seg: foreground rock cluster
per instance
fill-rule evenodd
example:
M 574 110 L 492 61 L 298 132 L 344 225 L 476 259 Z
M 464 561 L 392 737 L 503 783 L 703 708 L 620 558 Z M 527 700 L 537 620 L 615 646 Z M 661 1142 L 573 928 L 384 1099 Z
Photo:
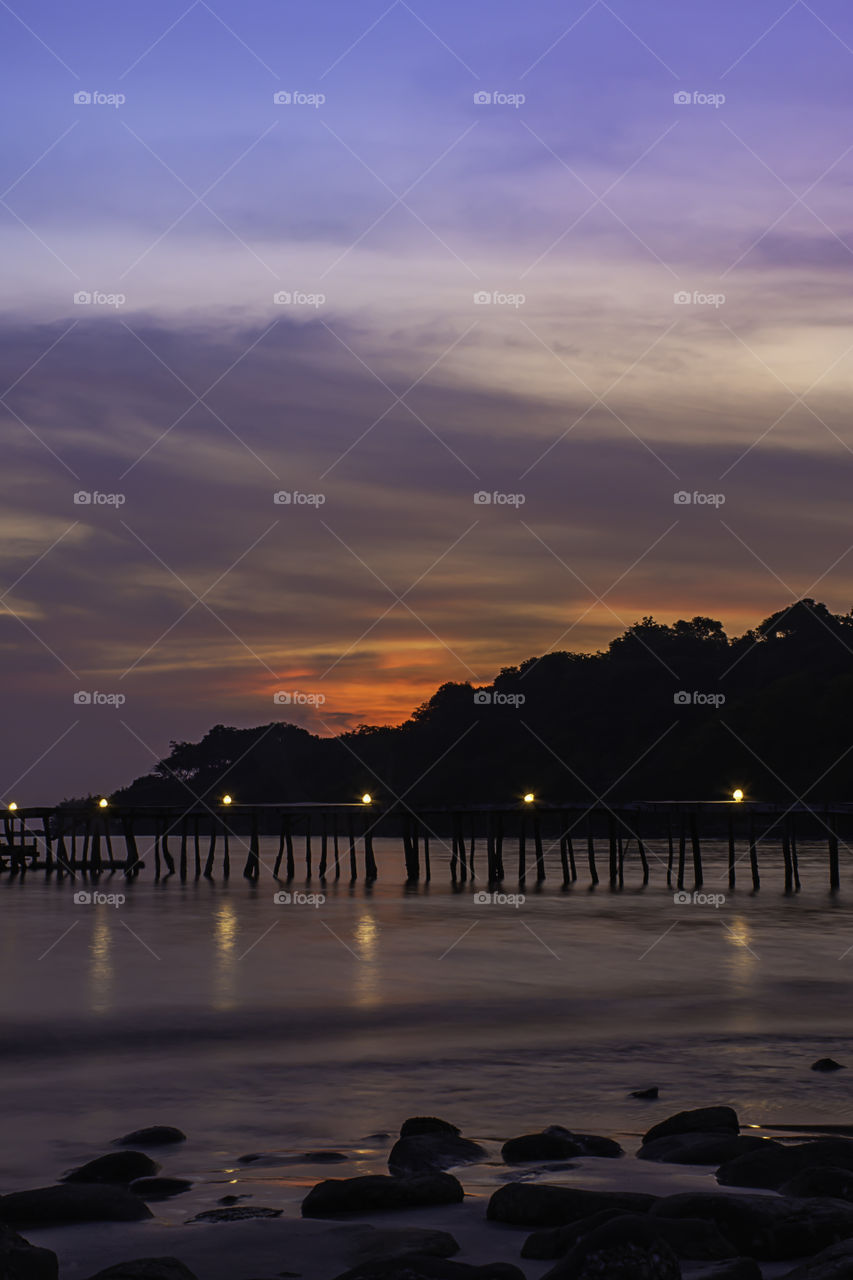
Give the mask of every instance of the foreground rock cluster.
M 690 1280 L 762 1280 L 761 1264 L 785 1265 L 784 1280 L 853 1280 L 853 1142 L 842 1135 L 784 1142 L 742 1133 L 737 1115 L 730 1107 L 718 1106 L 677 1113 L 646 1131 L 637 1154 L 640 1160 L 715 1168 L 720 1189 L 665 1195 L 548 1184 L 511 1171 L 524 1164 L 574 1169 L 573 1159 L 617 1161 L 626 1153 L 613 1139 L 556 1126 L 507 1139 L 500 1150 L 508 1178 L 488 1200 L 486 1219 L 511 1230 L 495 1236 L 505 1259 L 477 1267 L 454 1260 L 461 1247 L 450 1230 L 359 1226 L 359 1248 L 337 1280 L 525 1280 L 519 1262 L 553 1263 L 543 1280 L 682 1280 L 682 1264 L 688 1264 Z M 152 1217 L 146 1201 L 178 1195 L 192 1183 L 163 1175 L 149 1151 L 185 1141 L 180 1131 L 161 1126 L 128 1134 L 114 1144 L 119 1148 L 68 1172 L 58 1184 L 0 1196 L 0 1280 L 59 1280 L 56 1254 L 28 1243 L 19 1229 L 79 1222 L 133 1222 Z M 353 1217 L 446 1205 L 449 1225 L 466 1192 L 453 1170 L 495 1158 L 447 1121 L 430 1116 L 407 1119 L 389 1153 L 388 1174 L 323 1179 L 302 1200 L 302 1217 L 352 1222 Z M 87 1280 L 198 1280 L 178 1257 L 148 1257 L 117 1263 Z M 281 1216 L 281 1209 L 238 1206 L 231 1195 L 187 1222 L 217 1223 Z M 305 1155 L 318 1164 L 344 1162 L 344 1154 L 316 1152 Z M 242 1263 L 234 1280 L 253 1273 Z

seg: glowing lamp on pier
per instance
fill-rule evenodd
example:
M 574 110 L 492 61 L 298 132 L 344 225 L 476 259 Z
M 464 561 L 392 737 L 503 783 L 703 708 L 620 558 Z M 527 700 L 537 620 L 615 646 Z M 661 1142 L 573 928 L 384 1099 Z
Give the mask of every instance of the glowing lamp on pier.
M 744 801 L 744 791 L 740 788 L 736 788 L 732 793 L 732 800 L 738 803 Z
M 108 807 L 108 799 L 101 797 L 98 802 L 98 808 L 104 809 Z
M 366 792 L 362 795 L 361 800 L 362 804 L 367 805 L 371 805 L 373 798 L 371 794 Z
M 535 800 L 535 796 L 533 792 L 524 793 L 523 800 L 525 804 L 532 804 Z
M 8 810 L 12 812 L 16 811 L 18 807 L 16 802 L 10 802 L 8 806 Z
M 233 800 L 231 794 L 225 794 L 222 798 L 222 803 L 224 806 L 228 806 L 232 804 Z

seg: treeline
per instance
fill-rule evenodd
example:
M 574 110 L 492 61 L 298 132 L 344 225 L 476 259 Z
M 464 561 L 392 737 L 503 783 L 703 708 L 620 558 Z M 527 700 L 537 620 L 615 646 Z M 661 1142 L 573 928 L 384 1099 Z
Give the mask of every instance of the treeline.
M 399 727 L 364 726 L 334 738 L 321 738 L 286 722 L 239 730 L 218 724 L 198 743 L 172 742 L 170 754 L 150 772 L 113 796 L 116 803 L 183 805 L 193 795 L 213 804 L 226 790 L 245 803 L 355 800 L 366 790 L 386 804 L 401 796 L 410 805 L 513 801 L 529 789 L 544 801 L 725 798 L 738 785 L 753 799 L 792 801 L 853 800 L 853 613 L 839 615 L 809 598 L 774 614 L 743 636 L 729 640 L 720 622 L 703 616 L 665 626 L 646 616 L 596 654 L 556 652 L 503 669 L 489 688 L 478 690 L 466 683 L 446 683 Z

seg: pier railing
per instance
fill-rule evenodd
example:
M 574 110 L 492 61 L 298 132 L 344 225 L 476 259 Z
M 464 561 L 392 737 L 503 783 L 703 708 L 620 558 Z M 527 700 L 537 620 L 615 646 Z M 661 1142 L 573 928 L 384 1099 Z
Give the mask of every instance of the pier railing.
M 598 803 L 483 805 L 411 808 L 398 804 L 197 804 L 190 807 L 123 808 L 102 803 L 79 807 L 21 808 L 5 812 L 0 837 L 0 875 L 24 876 L 36 873 L 71 877 L 121 873 L 130 880 L 153 869 L 154 879 L 229 878 L 234 871 L 255 882 L 266 872 L 276 879 L 377 878 L 374 839 L 385 836 L 397 842 L 406 881 L 430 880 L 437 860 L 454 882 L 545 881 L 550 863 L 564 887 L 583 879 L 594 887 L 603 881 L 613 889 L 623 888 L 627 874 L 645 886 L 654 878 L 678 889 L 703 887 L 703 854 L 712 840 L 727 848 L 727 885 L 734 890 L 740 874 L 755 891 L 761 887 L 761 861 L 782 868 L 786 892 L 801 888 L 798 845 L 806 840 L 825 846 L 827 883 L 832 891 L 840 889 L 840 853 L 853 835 L 853 803 L 825 805 L 658 801 L 609 806 Z M 261 841 L 272 838 L 274 853 L 261 855 Z

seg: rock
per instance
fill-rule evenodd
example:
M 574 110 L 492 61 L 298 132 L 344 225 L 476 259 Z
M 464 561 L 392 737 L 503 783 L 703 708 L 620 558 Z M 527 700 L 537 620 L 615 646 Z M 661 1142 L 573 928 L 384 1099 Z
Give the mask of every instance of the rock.
M 218 1199 L 217 1203 L 224 1205 L 233 1205 L 244 1199 L 253 1198 L 249 1195 L 241 1195 L 229 1194 L 223 1196 Z
M 184 1179 L 164 1177 L 147 1177 L 134 1180 L 130 1185 L 130 1190 L 145 1200 L 155 1200 L 164 1199 L 187 1192 L 193 1185 L 192 1181 Z
M 614 1158 L 620 1157 L 625 1153 L 619 1143 L 607 1137 L 578 1133 L 560 1126 L 550 1126 L 543 1131 L 545 1135 L 561 1137 L 574 1143 L 579 1146 L 581 1155 Z
M 249 1220 L 255 1218 L 279 1218 L 284 1210 L 258 1206 L 254 1207 L 244 1206 L 209 1210 L 201 1212 L 186 1221 L 187 1225 L 202 1222 L 219 1223 Z
M 583 1156 L 619 1157 L 624 1154 L 620 1145 L 611 1139 L 592 1135 L 579 1134 L 559 1126 L 552 1126 L 538 1133 L 523 1135 L 508 1141 L 503 1145 L 501 1154 L 505 1162 L 512 1164 L 541 1161 L 551 1161 Z
M 853 1170 L 853 1141 L 841 1138 L 825 1138 L 788 1146 L 766 1141 L 758 1148 L 721 1165 L 715 1174 L 720 1185 L 776 1189 L 807 1167 L 830 1167 Z
M 716 1133 L 684 1133 L 658 1138 L 641 1146 L 636 1154 L 639 1159 L 668 1163 L 718 1166 L 750 1151 L 770 1145 L 782 1148 L 780 1144 L 756 1137 Z
M 390 1173 L 395 1176 L 404 1177 L 451 1168 L 459 1165 L 479 1162 L 487 1157 L 487 1151 L 477 1143 L 447 1132 L 439 1132 L 402 1137 L 394 1145 L 389 1155 L 388 1164 Z
M 122 1151 L 97 1158 L 74 1170 L 62 1178 L 62 1182 L 104 1183 L 126 1185 L 139 1178 L 156 1174 L 161 1167 L 148 1156 L 139 1151 Z
M 698 1218 L 713 1221 L 723 1236 L 733 1244 L 739 1253 L 761 1260 L 780 1261 L 811 1254 L 853 1234 L 853 1206 L 836 1200 L 819 1198 L 803 1199 L 787 1197 L 696 1192 L 660 1198 L 650 1211 L 651 1217 Z
M 737 1135 L 739 1131 L 738 1117 L 732 1108 L 725 1105 L 679 1112 L 655 1125 L 643 1136 L 642 1143 L 646 1144 L 659 1138 L 688 1133 L 720 1133 Z
M 657 1100 L 659 1096 L 659 1089 L 656 1085 L 645 1089 L 632 1091 L 629 1096 L 642 1100 Z
M 410 1255 L 404 1258 L 386 1259 L 363 1263 L 337 1277 L 336 1280 L 525 1280 L 524 1273 L 518 1268 L 508 1263 L 495 1263 L 482 1266 L 475 1266 L 429 1256 Z
M 792 1271 L 785 1274 L 783 1280 L 849 1280 L 853 1275 L 853 1241 L 848 1240 L 833 1245 L 819 1253 Z
M 853 1172 L 830 1166 L 808 1166 L 798 1172 L 779 1187 L 780 1194 L 788 1196 L 806 1197 L 821 1196 L 844 1200 L 853 1201 Z
M 741 1257 L 690 1272 L 689 1280 L 762 1280 L 761 1269 L 753 1259 Z
M 186 1141 L 186 1135 L 179 1129 L 171 1126 L 161 1125 L 155 1125 L 133 1131 L 121 1138 L 114 1140 L 114 1145 L 150 1147 L 173 1144 Z
M 507 1141 L 500 1151 L 505 1163 L 514 1164 L 538 1161 L 552 1161 L 565 1159 L 581 1154 L 580 1146 L 570 1139 L 553 1133 L 542 1132 L 521 1136 Z
M 440 1230 L 416 1228 L 380 1228 L 366 1225 L 353 1229 L 359 1234 L 355 1245 L 347 1251 L 347 1260 L 353 1264 L 411 1255 L 447 1258 L 459 1252 L 460 1245 L 451 1234 Z
M 487 1219 L 516 1226 L 537 1227 L 563 1226 L 606 1209 L 618 1209 L 624 1214 L 647 1213 L 660 1197 L 637 1193 L 612 1193 L 546 1184 L 533 1184 L 511 1181 L 494 1192 L 487 1207 Z
M 4 1280 L 58 1280 L 58 1260 L 56 1254 L 50 1250 L 32 1245 L 10 1227 L 4 1225 L 0 1227 L 0 1277 Z
M 459 1128 L 443 1120 L 433 1117 L 415 1117 L 405 1120 L 400 1130 L 400 1138 L 436 1133 L 444 1133 L 458 1136 L 461 1132 Z
M 811 1065 L 811 1070 L 818 1072 L 827 1073 L 845 1069 L 843 1065 L 828 1057 L 825 1057 L 818 1060 Z
M 700 1261 L 730 1259 L 738 1252 L 731 1243 L 723 1237 L 713 1222 L 699 1219 L 670 1219 L 656 1218 L 649 1228 L 662 1240 L 681 1258 Z M 534 1259 L 564 1258 L 586 1235 L 611 1222 L 616 1232 L 627 1229 L 626 1224 L 642 1224 L 647 1218 L 612 1210 L 605 1210 L 567 1226 L 533 1233 L 522 1248 L 521 1256 Z
M 171 1257 L 154 1257 L 132 1260 L 114 1265 L 91 1276 L 88 1280 L 197 1280 L 195 1274 L 178 1259 Z
M 548 1272 L 542 1280 L 652 1280 L 681 1280 L 681 1268 L 675 1253 L 662 1237 L 658 1225 L 647 1217 L 627 1216 L 609 1221 L 583 1236 L 567 1256 Z
M 330 1179 L 317 1184 L 302 1201 L 302 1217 L 333 1217 L 352 1212 L 374 1212 L 462 1202 L 464 1194 L 461 1184 L 451 1175 L 439 1172 L 414 1177 L 398 1178 L 381 1175 L 370 1175 L 346 1179 Z
M 299 1160 L 305 1163 L 338 1163 L 348 1161 L 349 1157 L 341 1152 L 333 1151 L 321 1150 L 303 1153 Z
M 153 1216 L 142 1199 L 125 1189 L 116 1186 L 92 1184 L 63 1184 L 12 1193 L 0 1197 L 0 1221 L 21 1225 L 47 1225 L 76 1222 L 111 1221 L 136 1221 Z

